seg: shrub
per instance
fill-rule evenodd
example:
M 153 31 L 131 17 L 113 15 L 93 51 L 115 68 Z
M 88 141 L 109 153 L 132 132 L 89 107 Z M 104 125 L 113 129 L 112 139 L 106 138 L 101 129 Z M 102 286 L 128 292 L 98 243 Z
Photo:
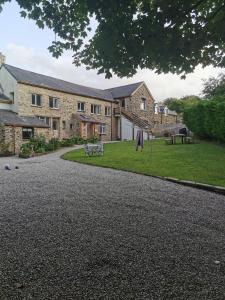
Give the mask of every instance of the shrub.
M 9 151 L 10 144 L 9 143 L 1 142 L 0 145 L 0 156 L 9 156 L 13 154 Z
M 91 143 L 96 143 L 100 140 L 99 139 L 96 135 L 86 140 L 87 144 L 88 142 Z
M 202 101 L 197 104 L 190 107 L 184 111 L 184 122 L 192 132 L 201 138 L 206 139 L 211 139 L 216 140 L 221 142 L 225 142 L 225 99 L 221 100 L 221 96 L 220 98 L 215 98 L 209 101 L 208 100 Z
M 73 139 L 63 139 L 60 143 L 62 147 L 67 147 L 75 145 L 74 144 L 74 143 Z
M 28 142 L 29 143 L 23 144 L 21 145 L 20 150 L 19 157 L 24 158 L 28 158 L 32 155 L 33 151 L 33 146 L 32 144 Z
M 57 150 L 60 146 L 60 142 L 58 138 L 52 138 L 46 146 L 46 147 L 48 151 L 52 151 Z
M 34 152 L 38 152 L 39 154 L 39 149 L 44 149 L 46 145 L 46 140 L 44 135 L 39 135 L 41 136 L 36 136 L 33 138 L 31 138 L 28 144 L 30 144 L 31 145 Z

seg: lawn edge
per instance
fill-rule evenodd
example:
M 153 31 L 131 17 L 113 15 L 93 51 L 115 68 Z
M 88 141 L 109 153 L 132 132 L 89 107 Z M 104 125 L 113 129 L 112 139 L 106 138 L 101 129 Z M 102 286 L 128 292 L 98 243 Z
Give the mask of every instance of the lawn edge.
M 169 177 L 165 177 L 156 175 L 151 175 L 144 173 L 142 173 L 116 168 L 105 166 L 101 166 L 94 164 L 85 163 L 74 160 L 70 160 L 63 157 L 68 153 L 74 151 L 78 150 L 80 149 L 76 149 L 71 151 L 70 151 L 61 155 L 60 158 L 66 161 L 74 162 L 82 165 L 86 165 L 95 167 L 104 168 L 126 172 L 132 173 L 145 176 L 151 177 L 159 179 L 170 182 L 176 183 L 182 185 L 191 187 L 216 193 L 219 194 L 225 195 L 225 187 L 219 186 L 210 185 L 208 184 L 191 181 L 178 179 L 178 178 Z

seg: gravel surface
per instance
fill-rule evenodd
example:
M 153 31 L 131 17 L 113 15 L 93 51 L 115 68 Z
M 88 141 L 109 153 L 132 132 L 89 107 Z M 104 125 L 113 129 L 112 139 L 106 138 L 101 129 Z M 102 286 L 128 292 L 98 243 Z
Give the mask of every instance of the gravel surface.
M 120 171 L 82 165 L 60 159 L 60 152 L 26 160 L 14 158 L 0 158 L 0 300 L 33 299 L 158 299 L 183 299 L 204 300 L 225 299 L 225 197 L 220 195 L 179 185 L 153 178 Z M 13 167 L 12 171 L 3 170 L 6 163 Z

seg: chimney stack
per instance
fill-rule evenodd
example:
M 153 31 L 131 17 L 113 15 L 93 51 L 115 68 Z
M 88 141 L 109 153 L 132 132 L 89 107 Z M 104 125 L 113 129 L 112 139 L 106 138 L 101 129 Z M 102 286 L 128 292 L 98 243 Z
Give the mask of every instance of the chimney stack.
M 1 66 L 1 65 L 5 63 L 5 61 L 6 57 L 0 52 L 0 68 Z

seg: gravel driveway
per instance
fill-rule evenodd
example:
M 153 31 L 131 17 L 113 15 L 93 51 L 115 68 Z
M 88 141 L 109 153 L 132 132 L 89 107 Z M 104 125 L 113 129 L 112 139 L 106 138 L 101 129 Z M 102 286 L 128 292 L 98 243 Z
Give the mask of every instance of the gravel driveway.
M 58 299 L 62 300 L 73 299 L 172 299 L 215 300 L 225 300 L 225 197 L 208 192 L 178 185 L 153 178 L 130 173 L 82 165 L 60 159 L 60 152 L 26 160 L 11 158 L 0 158 L 0 300 L 33 299 Z M 3 169 L 4 164 L 9 162 L 14 168 L 17 164 L 20 168 L 7 171 Z

